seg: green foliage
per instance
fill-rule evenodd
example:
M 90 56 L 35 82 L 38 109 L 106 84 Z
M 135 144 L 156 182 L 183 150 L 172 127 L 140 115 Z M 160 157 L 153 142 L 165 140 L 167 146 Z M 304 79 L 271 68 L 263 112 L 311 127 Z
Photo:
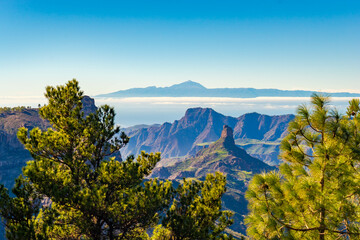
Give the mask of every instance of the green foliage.
M 208 174 L 205 181 L 191 181 L 184 179 L 183 183 L 176 189 L 174 200 L 162 224 L 168 229 L 156 229 L 154 236 L 161 235 L 163 239 L 167 239 L 178 240 L 182 239 L 186 240 L 207 239 L 225 239 L 228 237 L 223 233 L 226 227 L 230 226 L 232 223 L 232 218 L 233 213 L 229 211 L 221 211 L 221 197 L 225 192 L 226 178 L 220 173 L 216 171 L 215 175 Z
M 161 224 L 156 226 L 153 232 L 153 234 L 151 238 L 151 240 L 171 240 L 173 235 L 171 231 L 167 228 L 163 227 Z
M 281 157 L 286 162 L 281 165 L 279 173 L 275 172 L 265 173 L 254 176 L 246 193 L 250 212 L 246 219 L 248 235 L 255 239 L 360 239 L 360 208 L 359 201 L 360 185 L 359 162 L 360 158 L 359 145 L 360 141 L 359 134 L 359 100 L 352 100 L 348 109 L 348 116 L 342 116 L 335 110 L 330 108 L 328 97 L 313 95 L 310 108 L 303 105 L 298 108 L 297 117 L 290 124 L 288 129 L 289 133 L 281 145 L 282 152 Z
M 14 196 L 12 199 L 9 195 L 6 188 L 2 185 L 0 185 L 0 213 L 3 218 L 8 219 L 5 223 L 6 231 L 6 235 L 7 239 L 44 239 L 41 233 L 36 233 L 35 230 L 37 226 L 33 216 L 38 214 L 40 210 L 40 204 L 39 197 L 32 186 L 27 179 L 20 175 L 15 181 L 15 185 L 12 191 Z
M 0 114 L 3 113 L 19 112 L 21 112 L 27 108 L 31 108 L 32 107 L 19 106 L 17 107 L 0 107 Z

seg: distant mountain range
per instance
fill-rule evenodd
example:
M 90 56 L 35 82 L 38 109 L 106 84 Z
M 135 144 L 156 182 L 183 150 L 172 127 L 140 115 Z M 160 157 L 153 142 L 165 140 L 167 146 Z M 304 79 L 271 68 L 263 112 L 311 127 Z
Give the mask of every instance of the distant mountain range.
M 205 87 L 198 83 L 189 80 L 185 82 L 167 87 L 158 87 L 152 86 L 144 88 L 133 88 L 125 90 L 122 90 L 106 94 L 102 94 L 95 97 L 114 97 L 118 98 L 133 97 L 220 97 L 243 98 L 268 97 L 309 97 L 316 91 L 294 90 L 265 89 L 245 88 L 214 88 L 210 89 Z M 360 93 L 350 93 L 346 92 L 330 93 L 323 92 L 324 94 L 328 94 L 334 97 L 360 97 Z
M 161 152 L 163 159 L 175 158 L 177 157 L 192 156 L 204 147 L 219 139 L 224 124 L 234 129 L 234 136 L 236 143 L 249 152 L 254 157 L 256 157 L 267 163 L 274 165 L 278 164 L 279 145 L 280 141 L 286 134 L 288 124 L 294 117 L 294 115 L 287 115 L 271 116 L 254 113 L 245 114 L 237 118 L 222 115 L 210 108 L 190 108 L 186 112 L 184 117 L 171 123 L 165 123 L 161 125 L 145 126 L 141 126 L 123 129 L 130 138 L 129 144 L 120 151 L 122 155 L 127 156 L 131 154 L 138 155 L 141 151 L 152 152 Z
M 276 168 L 270 166 L 263 162 L 247 154 L 245 150 L 236 145 L 233 136 L 233 129 L 224 124 L 220 138 L 197 152 L 195 156 L 186 159 L 169 166 L 160 168 L 153 172 L 152 176 L 170 179 L 181 179 L 189 177 L 196 178 L 204 178 L 209 173 L 214 173 L 217 171 L 223 172 L 225 174 L 233 174 L 236 179 L 239 171 L 244 171 L 254 173 L 258 173 L 275 169 Z

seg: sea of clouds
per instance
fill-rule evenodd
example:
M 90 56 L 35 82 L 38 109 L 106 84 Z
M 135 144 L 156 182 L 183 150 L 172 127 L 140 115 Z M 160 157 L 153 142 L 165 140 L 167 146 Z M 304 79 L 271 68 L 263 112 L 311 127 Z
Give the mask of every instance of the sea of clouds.
M 297 107 L 301 104 L 309 104 L 311 98 L 303 97 L 269 97 L 247 98 L 227 98 L 205 97 L 136 97 L 132 98 L 95 98 L 95 102 L 97 106 L 107 104 L 114 107 L 116 111 L 116 123 L 123 127 L 127 127 L 139 124 L 149 124 L 169 122 L 179 119 L 184 115 L 187 109 L 196 107 L 211 108 L 220 113 L 229 116 L 238 117 L 244 113 L 257 112 L 263 114 L 273 115 L 290 114 L 295 114 Z M 38 103 L 42 105 L 46 103 L 46 98 L 36 96 L 34 97 L 0 97 L 0 107 L 9 106 L 7 107 L 24 106 L 38 107 Z M 344 113 L 346 109 L 348 102 L 351 98 L 339 97 L 331 99 L 334 106 Z
M 185 113 L 187 109 L 196 107 L 211 108 L 220 113 L 229 116 L 238 117 L 243 114 L 253 112 L 257 112 L 263 114 L 273 115 L 290 114 L 295 114 L 297 107 L 301 104 L 309 104 L 311 98 L 303 97 L 269 97 L 247 98 L 230 98 L 196 97 L 146 97 L 144 98 L 96 98 L 97 105 L 107 104 L 113 106 L 117 112 L 117 116 L 116 120 L 121 126 L 126 127 L 139 124 L 148 124 L 170 122 L 181 118 Z M 332 104 L 338 108 L 341 112 L 345 112 L 348 102 L 352 98 L 332 98 Z

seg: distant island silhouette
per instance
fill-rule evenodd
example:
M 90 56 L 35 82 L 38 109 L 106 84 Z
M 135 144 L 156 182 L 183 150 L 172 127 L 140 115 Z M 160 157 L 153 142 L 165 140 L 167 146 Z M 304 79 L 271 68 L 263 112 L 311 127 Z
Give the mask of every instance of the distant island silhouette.
M 313 91 L 303 90 L 290 90 L 268 89 L 242 88 L 207 88 L 199 83 L 190 80 L 185 82 L 167 87 L 161 87 L 151 86 L 143 88 L 131 88 L 126 90 L 122 90 L 110 93 L 97 95 L 96 97 L 114 97 L 118 98 L 133 97 L 219 97 L 242 98 L 269 97 L 310 97 L 314 93 L 320 93 L 334 97 L 360 97 L 360 93 L 338 92 L 333 93 Z

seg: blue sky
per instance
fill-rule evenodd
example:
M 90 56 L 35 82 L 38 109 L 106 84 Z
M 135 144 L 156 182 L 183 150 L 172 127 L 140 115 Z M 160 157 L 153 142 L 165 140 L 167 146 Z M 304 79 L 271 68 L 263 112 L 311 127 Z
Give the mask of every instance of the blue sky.
M 197 81 L 207 87 L 247 87 L 264 88 L 360 91 L 360 1 L 354 0 L 330 1 L 299 1 L 274 0 L 222 1 L 171 1 L 110 1 L 0 0 L 0 77 L 1 83 L 0 96 L 37 96 L 42 94 L 46 85 L 56 85 L 65 83 L 68 79 L 77 78 L 86 94 L 93 95 L 134 87 L 157 86 L 166 86 L 189 80 Z

